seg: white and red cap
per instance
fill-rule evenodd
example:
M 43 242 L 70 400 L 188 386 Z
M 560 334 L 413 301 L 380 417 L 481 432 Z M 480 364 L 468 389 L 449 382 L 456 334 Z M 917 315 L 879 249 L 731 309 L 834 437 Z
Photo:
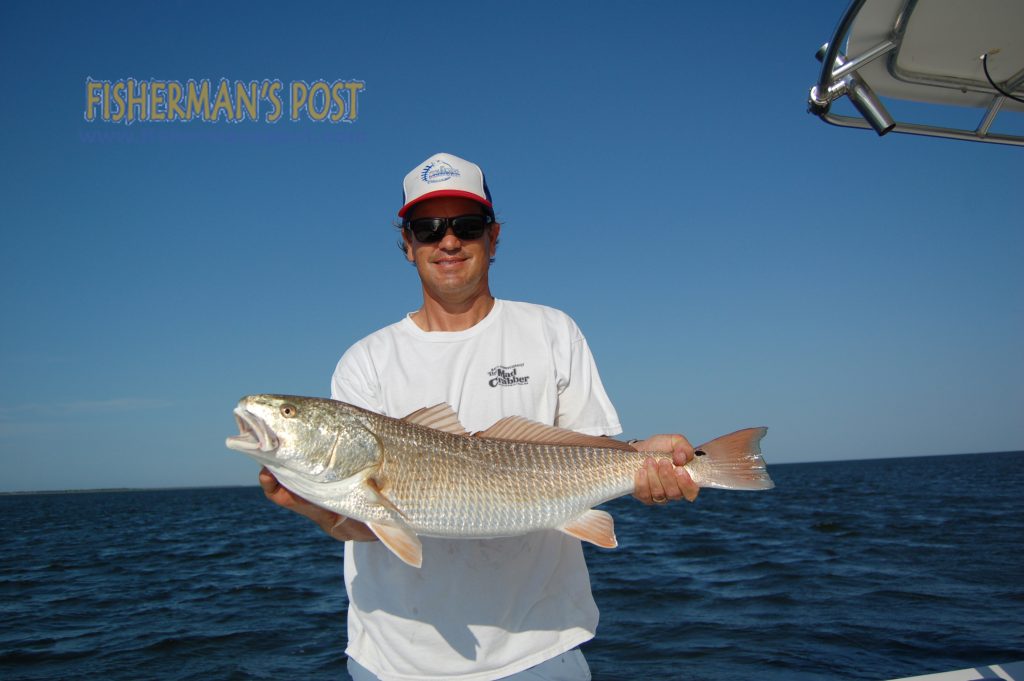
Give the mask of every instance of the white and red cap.
M 420 164 L 406 175 L 403 182 L 403 205 L 397 216 L 403 217 L 412 206 L 426 199 L 447 196 L 467 198 L 481 203 L 493 218 L 493 208 L 490 195 L 482 169 L 474 163 L 448 153 L 436 153 Z

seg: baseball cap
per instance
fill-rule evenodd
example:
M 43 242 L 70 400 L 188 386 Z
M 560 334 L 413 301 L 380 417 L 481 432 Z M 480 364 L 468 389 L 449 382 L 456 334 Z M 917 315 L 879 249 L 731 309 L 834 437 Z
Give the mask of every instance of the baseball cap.
M 476 164 L 448 153 L 436 153 L 417 166 L 405 176 L 403 183 L 403 206 L 398 213 L 398 217 L 405 217 L 406 212 L 414 205 L 429 198 L 451 196 L 467 198 L 478 202 L 485 206 L 489 213 L 493 218 L 493 210 L 490 193 L 486 183 L 482 169 Z

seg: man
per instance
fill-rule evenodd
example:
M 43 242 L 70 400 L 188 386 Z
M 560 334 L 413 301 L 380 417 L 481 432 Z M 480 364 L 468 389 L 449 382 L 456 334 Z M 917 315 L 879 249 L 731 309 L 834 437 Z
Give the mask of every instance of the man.
M 487 279 L 500 231 L 482 170 L 475 164 L 450 154 L 436 154 L 412 170 L 404 180 L 402 243 L 407 260 L 415 265 L 422 285 L 423 305 L 404 319 L 363 339 L 343 354 L 331 382 L 333 398 L 397 418 L 442 401 L 452 405 L 468 432 L 480 431 L 511 414 L 594 435 L 614 435 L 622 432 L 582 333 L 567 315 L 549 307 L 494 299 Z M 349 670 L 354 679 L 590 679 L 589 670 L 577 646 L 594 636 L 598 617 L 579 540 L 556 531 L 535 532 L 524 536 L 481 540 L 423 539 L 423 568 L 414 569 L 393 556 L 364 524 L 316 507 L 285 490 L 264 468 L 259 480 L 269 499 L 314 520 L 328 535 L 346 541 L 345 578 L 349 599 Z M 636 475 L 635 496 L 646 504 L 696 497 L 698 489 L 683 469 L 649 459 Z M 693 458 L 692 447 L 682 435 L 659 435 L 633 445 L 644 451 L 671 451 L 677 467 Z

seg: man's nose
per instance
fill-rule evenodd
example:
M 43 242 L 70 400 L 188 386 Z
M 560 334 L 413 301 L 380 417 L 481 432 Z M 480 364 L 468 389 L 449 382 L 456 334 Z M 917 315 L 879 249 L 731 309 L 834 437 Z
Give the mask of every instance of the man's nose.
M 439 248 L 446 250 L 453 250 L 461 247 L 461 241 L 454 233 L 451 227 L 447 226 L 444 235 L 439 243 Z

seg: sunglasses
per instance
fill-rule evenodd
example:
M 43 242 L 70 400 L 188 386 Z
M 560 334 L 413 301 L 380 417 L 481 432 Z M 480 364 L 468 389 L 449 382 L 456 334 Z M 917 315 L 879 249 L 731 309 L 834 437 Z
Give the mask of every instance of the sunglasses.
M 461 240 L 475 240 L 482 236 L 487 226 L 493 222 L 493 218 L 489 215 L 477 214 L 471 214 L 447 218 L 438 217 L 414 219 L 405 223 L 404 227 L 411 232 L 419 243 L 436 243 L 443 239 L 450 226 L 454 235 Z

